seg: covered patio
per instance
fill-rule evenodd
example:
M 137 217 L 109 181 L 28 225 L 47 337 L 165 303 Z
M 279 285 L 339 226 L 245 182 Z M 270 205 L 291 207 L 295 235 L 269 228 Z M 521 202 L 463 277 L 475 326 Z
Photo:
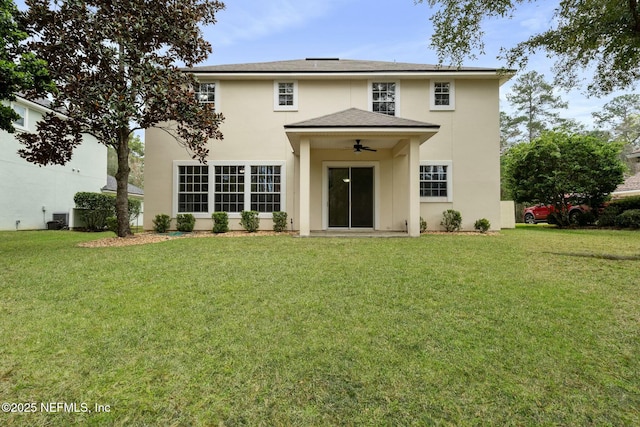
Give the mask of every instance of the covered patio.
M 420 146 L 439 131 L 439 125 L 351 108 L 347 110 L 284 126 L 286 134 L 296 157 L 297 212 L 300 236 L 310 236 L 312 231 L 337 232 L 402 232 L 414 237 L 419 236 L 420 200 L 419 182 L 420 156 Z

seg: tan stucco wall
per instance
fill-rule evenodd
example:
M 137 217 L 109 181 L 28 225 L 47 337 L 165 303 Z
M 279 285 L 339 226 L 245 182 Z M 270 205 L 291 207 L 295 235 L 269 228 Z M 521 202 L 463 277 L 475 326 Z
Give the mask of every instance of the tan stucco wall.
M 430 229 L 439 229 L 443 210 L 452 208 L 462 212 L 464 229 L 473 229 L 474 221 L 485 216 L 496 230 L 500 226 L 499 165 L 498 80 L 455 80 L 456 111 L 429 111 L 430 81 L 425 80 L 401 80 L 400 85 L 400 117 L 440 124 L 440 131 L 420 147 L 420 160 L 452 161 L 453 175 L 453 197 L 451 203 L 421 203 L 420 213 L 427 221 Z M 368 109 L 368 80 L 298 80 L 299 111 L 282 112 L 273 110 L 273 80 L 245 81 L 241 80 L 219 81 L 219 108 L 226 118 L 221 128 L 225 140 L 211 142 L 209 161 L 283 161 L 286 166 L 286 210 L 298 228 L 298 179 L 299 161 L 293 152 L 284 130 L 284 125 L 352 108 Z M 344 150 L 317 150 L 312 147 L 311 165 L 311 230 L 321 229 L 323 225 L 323 161 L 348 161 L 352 162 L 377 161 L 379 169 L 378 193 L 383 202 L 378 204 L 378 227 L 382 230 L 404 230 L 408 197 L 403 183 L 408 175 L 406 156 L 393 157 L 389 149 L 380 150 L 376 153 L 364 153 L 356 158 L 347 143 Z M 161 212 L 173 215 L 173 200 L 174 160 L 190 161 L 190 155 L 162 130 L 152 129 L 146 131 L 145 198 L 145 229 L 151 229 L 153 217 Z M 198 219 L 196 229 L 211 229 L 211 219 Z M 262 218 L 261 229 L 270 228 L 270 221 Z M 230 222 L 231 227 L 240 227 L 233 217 Z

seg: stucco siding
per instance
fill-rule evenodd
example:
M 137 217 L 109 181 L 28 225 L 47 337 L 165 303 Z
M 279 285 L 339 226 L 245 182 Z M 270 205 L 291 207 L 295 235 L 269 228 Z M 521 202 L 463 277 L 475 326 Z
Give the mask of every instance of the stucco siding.
M 400 85 L 399 103 L 400 117 L 440 125 L 439 131 L 419 147 L 420 162 L 449 161 L 453 175 L 452 202 L 420 202 L 420 213 L 427 221 L 430 229 L 439 229 L 443 210 L 453 208 L 462 212 L 464 229 L 473 229 L 474 220 L 484 217 L 490 220 L 493 229 L 500 227 L 499 179 L 499 84 L 497 79 L 455 79 L 455 111 L 431 111 L 430 106 L 431 89 L 429 79 L 345 78 L 318 79 L 293 77 L 282 81 L 297 80 L 298 105 L 296 111 L 274 111 L 274 78 L 217 80 L 220 111 L 226 117 L 221 129 L 225 140 L 209 142 L 209 163 L 232 161 L 280 161 L 284 164 L 286 185 L 286 204 L 281 209 L 287 211 L 297 230 L 299 213 L 299 158 L 295 155 L 283 127 L 287 125 L 353 108 L 370 111 L 369 85 L 371 81 L 398 80 Z M 382 230 L 404 230 L 409 197 L 405 192 L 409 165 L 405 155 L 395 155 L 392 148 L 384 147 L 374 153 L 366 152 L 354 157 L 351 138 L 345 137 L 344 148 L 322 149 L 321 145 L 312 145 L 310 161 L 310 228 L 316 230 L 326 227 L 323 187 L 325 176 L 324 162 L 377 162 L 376 201 L 376 227 Z M 146 133 L 145 190 L 145 229 L 152 229 L 152 219 L 159 213 L 173 214 L 174 197 L 175 161 L 191 161 L 190 155 L 162 130 L 150 129 Z M 196 229 L 211 229 L 211 219 L 203 218 L 197 221 Z M 271 223 L 267 216 L 261 220 L 261 229 L 269 228 Z M 233 217 L 229 224 L 236 229 L 240 226 Z

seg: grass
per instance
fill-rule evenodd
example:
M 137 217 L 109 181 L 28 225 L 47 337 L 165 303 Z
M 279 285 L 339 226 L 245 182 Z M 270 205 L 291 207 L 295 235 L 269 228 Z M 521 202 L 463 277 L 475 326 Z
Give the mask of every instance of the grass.
M 640 236 L 637 232 L 564 230 L 529 225 L 493 236 L 427 235 L 417 239 L 307 239 L 283 237 L 180 239 L 144 246 L 92 249 L 75 247 L 77 242 L 97 238 L 101 235 L 69 232 L 0 232 L 0 395 L 2 402 L 37 402 L 38 413 L 0 413 L 2 425 L 198 425 L 640 425 L 640 260 Z M 78 403 L 79 412 L 42 413 L 40 402 Z M 109 405 L 109 412 L 95 412 L 95 404 Z M 81 412 L 82 402 L 93 412 Z

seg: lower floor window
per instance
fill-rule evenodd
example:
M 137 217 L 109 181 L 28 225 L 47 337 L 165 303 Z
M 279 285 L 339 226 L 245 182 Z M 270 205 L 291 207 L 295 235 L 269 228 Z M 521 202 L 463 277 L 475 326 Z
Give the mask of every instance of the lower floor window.
M 208 214 L 212 212 L 240 213 L 244 210 L 253 210 L 262 213 L 269 213 L 282 210 L 284 202 L 283 164 L 245 164 L 239 163 L 207 166 L 183 165 L 177 165 L 177 213 L 199 213 Z M 212 174 L 212 185 L 209 187 L 209 174 Z
M 451 180 L 449 164 L 424 164 L 420 166 L 420 198 L 427 198 L 450 199 L 451 195 L 450 184 Z
M 197 213 L 204 212 L 208 212 L 208 193 L 209 189 L 208 180 L 208 166 L 179 166 L 178 171 L 178 213 L 188 212 Z
M 281 210 L 280 202 L 281 180 L 281 166 L 251 166 L 251 210 L 262 212 L 272 212 Z
M 244 179 L 245 171 L 244 166 L 238 165 L 232 166 L 215 166 L 215 206 L 214 210 L 220 212 L 241 212 L 244 208 Z

